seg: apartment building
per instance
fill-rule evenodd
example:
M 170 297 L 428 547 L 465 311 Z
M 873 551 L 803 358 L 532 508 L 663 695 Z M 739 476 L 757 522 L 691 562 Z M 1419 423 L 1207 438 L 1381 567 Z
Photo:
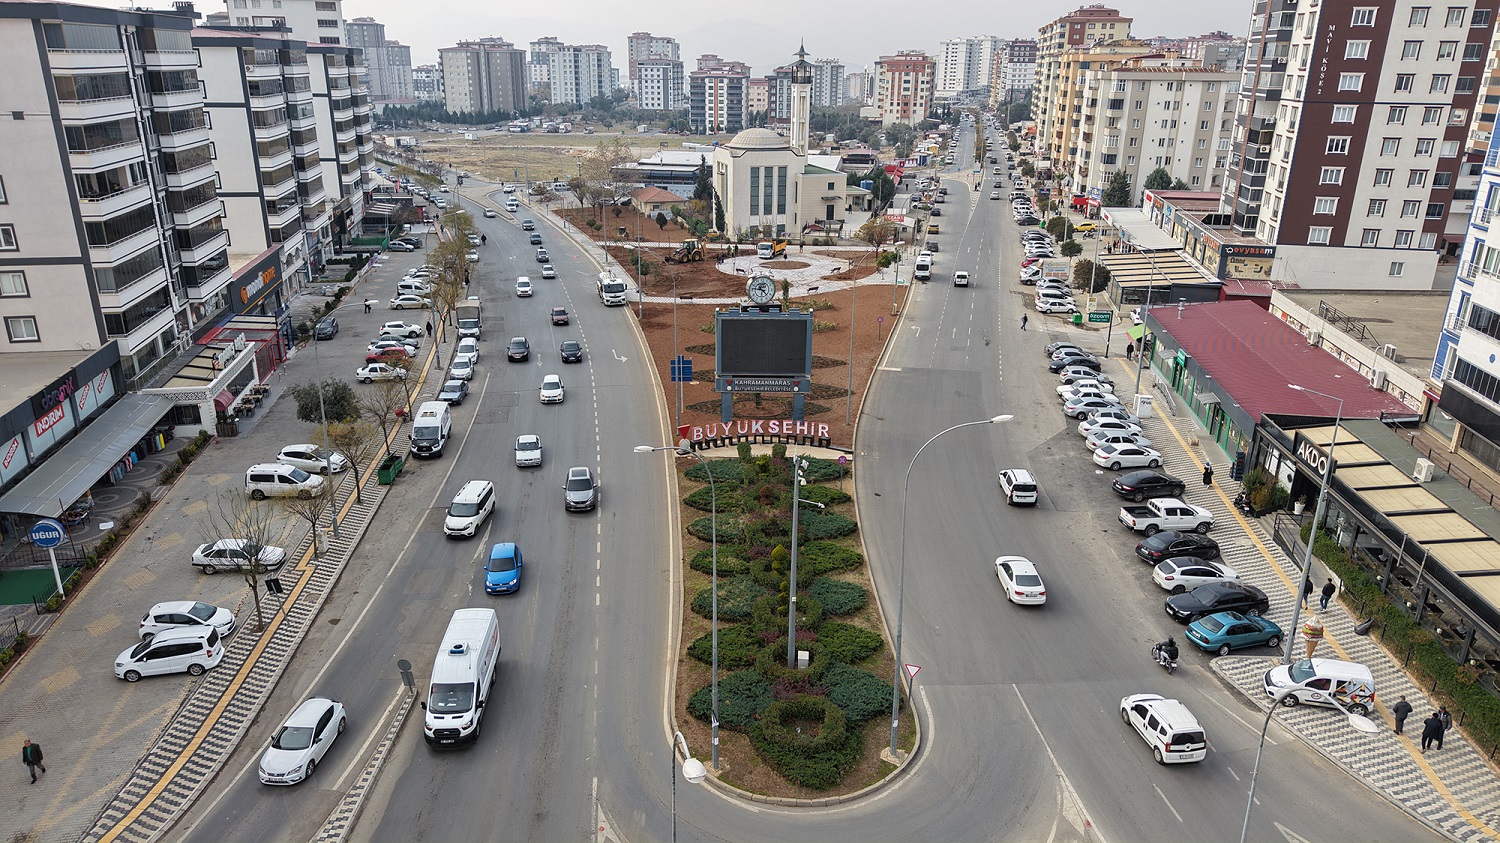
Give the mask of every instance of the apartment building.
M 1131 18 L 1121 16 L 1118 10 L 1101 5 L 1094 5 L 1080 8 L 1039 28 L 1036 46 L 1035 76 L 1032 85 L 1032 107 L 1038 143 L 1055 148 L 1061 146 L 1060 128 L 1068 113 L 1057 113 L 1060 89 L 1069 81 L 1062 72 L 1063 56 L 1104 41 L 1120 41 L 1130 38 Z
M 610 50 L 602 45 L 563 45 L 549 53 L 551 103 L 586 105 L 596 97 L 612 95 L 617 87 L 617 74 L 612 66 Z
M 1114 171 L 1125 170 L 1138 195 L 1146 176 L 1160 167 L 1195 191 L 1221 190 L 1238 98 L 1239 75 L 1160 55 L 1146 55 L 1117 62 L 1097 62 L 1084 73 L 1083 117 L 1074 152 L 1061 163 L 1073 194 L 1100 198 Z
M 633 70 L 635 75 L 631 82 L 633 95 L 638 108 L 643 110 L 664 111 L 676 111 L 687 107 L 688 95 L 683 64 L 680 60 L 663 58 L 646 58 L 634 62 Z
M 1037 56 L 1037 42 L 1033 39 L 1011 39 L 1002 41 L 992 60 L 990 92 L 990 107 L 995 108 L 1008 101 L 1020 101 L 1032 88 L 1035 81 Z
M 274 0 L 270 4 L 257 0 L 227 0 L 230 22 L 234 27 L 289 28 L 292 37 L 307 43 L 333 46 L 344 45 L 346 23 L 342 13 L 342 0 Z
M 935 72 L 935 93 L 938 98 L 951 98 L 966 92 L 977 92 L 988 88 L 991 83 L 994 58 L 1001 48 L 1002 40 L 995 36 L 973 36 L 940 41 Z
M 812 105 L 816 107 L 834 108 L 843 105 L 848 98 L 844 64 L 839 59 L 816 59 L 811 62 L 812 68 Z
M 770 81 L 764 77 L 757 77 L 746 80 L 746 105 L 747 111 L 753 114 L 767 112 L 769 107 L 769 99 Z
M 875 74 L 868 69 L 847 74 L 846 78 L 848 99 L 861 105 L 868 105 L 873 103 Z
M 1312 286 L 1430 290 L 1440 256 L 1459 254 L 1483 163 L 1480 153 L 1468 150 L 1468 134 L 1494 33 L 1495 0 L 1441 7 L 1267 2 L 1257 4 L 1251 35 L 1223 199 L 1234 229 L 1276 247 L 1272 278 Z
M 420 65 L 412 68 L 413 90 L 414 98 L 421 101 L 442 101 L 444 97 L 441 71 L 438 65 Z
M 926 118 L 931 109 L 934 91 L 936 62 L 923 51 L 902 51 L 892 56 L 883 56 L 876 62 L 875 97 L 875 108 L 882 125 L 903 124 L 914 125 Z
M 1217 66 L 1225 71 L 1238 72 L 1243 69 L 1247 43 L 1245 38 L 1232 36 L 1223 30 L 1203 35 L 1172 38 L 1158 37 L 1147 39 L 1156 49 L 1165 52 L 1170 51 L 1191 62 L 1205 66 Z
M 717 61 L 717 56 L 705 64 L 706 56 L 699 59 L 699 69 L 689 73 L 689 116 L 690 130 L 695 134 L 715 134 L 739 132 L 747 127 L 747 112 L 749 73 L 745 63 Z
M 680 46 L 674 37 L 654 36 L 648 32 L 633 32 L 627 38 L 627 71 L 629 81 L 633 91 L 637 80 L 637 62 L 654 58 L 681 61 Z
M 1033 111 L 1040 110 L 1049 114 L 1050 132 L 1044 135 L 1038 130 L 1037 141 L 1043 159 L 1054 175 L 1070 172 L 1082 140 L 1084 110 L 1099 99 L 1098 92 L 1087 87 L 1085 73 L 1118 66 L 1132 58 L 1157 54 L 1150 45 L 1142 41 L 1124 40 L 1097 43 L 1070 50 L 1057 57 L 1058 77 L 1051 89 L 1053 99 L 1046 103 L 1033 102 Z
M 386 38 L 385 26 L 370 17 L 360 17 L 348 21 L 345 26 L 345 44 L 360 50 L 368 73 L 371 97 L 375 102 L 392 101 L 407 101 L 415 98 L 410 47 Z
M 791 115 L 792 85 L 792 68 L 788 66 L 774 68 L 773 73 L 766 75 L 767 91 L 766 125 L 776 127 L 784 127 L 789 124 Z
M 561 39 L 549 36 L 529 42 L 528 58 L 526 68 L 527 93 L 539 95 L 550 85 L 551 75 L 550 53 L 562 47 Z
M 1500 206 L 1500 139 L 1490 134 L 1478 190 L 1482 198 L 1470 220 L 1461 261 L 1438 342 L 1430 378 L 1443 384 L 1436 412 L 1431 412 L 1425 420 L 1466 456 L 1500 475 L 1500 361 L 1500 310 L 1500 248 L 1488 245 L 1490 230 Z
M 439 49 L 439 56 L 445 108 L 452 112 L 509 113 L 526 106 L 526 53 L 502 38 L 488 37 Z

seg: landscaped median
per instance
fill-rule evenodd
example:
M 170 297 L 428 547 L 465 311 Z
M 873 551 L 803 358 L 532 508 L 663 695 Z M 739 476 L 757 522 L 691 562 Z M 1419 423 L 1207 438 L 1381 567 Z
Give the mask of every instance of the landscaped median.
M 775 445 L 770 454 L 751 455 L 748 443 L 740 445 L 740 456 L 679 464 L 684 530 L 684 621 L 676 694 L 678 721 L 700 760 L 709 762 L 712 641 L 712 498 L 717 497 L 718 642 L 721 781 L 751 793 L 782 798 L 818 798 L 852 793 L 878 781 L 894 769 L 879 756 L 888 743 L 893 667 L 854 522 L 849 472 L 833 460 L 808 457 L 798 522 L 796 649 L 810 654 L 807 668 L 787 668 L 788 599 L 792 541 L 792 467 L 783 445 Z M 901 747 L 908 750 L 914 738 L 909 714 L 902 713 Z

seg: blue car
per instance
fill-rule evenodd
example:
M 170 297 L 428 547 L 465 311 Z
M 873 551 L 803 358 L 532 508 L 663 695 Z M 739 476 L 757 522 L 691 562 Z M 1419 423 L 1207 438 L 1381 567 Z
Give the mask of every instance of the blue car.
M 1204 650 L 1227 656 L 1232 649 L 1253 646 L 1277 647 L 1282 639 L 1282 630 L 1278 625 L 1263 617 L 1242 615 L 1236 612 L 1221 612 L 1204 617 L 1189 624 L 1186 634 L 1189 641 Z
M 513 593 L 519 589 L 521 569 L 523 564 L 522 555 L 515 543 L 505 542 L 493 545 L 485 568 L 485 593 L 490 594 L 500 594 Z

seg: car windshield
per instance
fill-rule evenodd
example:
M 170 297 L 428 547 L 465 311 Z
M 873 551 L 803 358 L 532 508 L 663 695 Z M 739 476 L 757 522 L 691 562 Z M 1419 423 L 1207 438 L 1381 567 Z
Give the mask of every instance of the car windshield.
M 444 392 L 461 392 L 465 383 L 458 381 L 453 381 L 445 382 L 443 389 Z
M 292 468 L 289 475 L 296 483 L 305 483 L 311 478 L 306 472 L 298 468 Z
M 1020 587 L 1040 587 L 1042 583 L 1041 579 L 1037 574 L 1020 573 L 1015 576 L 1015 584 Z
M 216 607 L 200 602 L 195 602 L 188 612 L 193 617 L 201 621 L 208 621 L 215 615 L 217 611 Z
M 286 750 L 304 750 L 311 747 L 314 734 L 313 727 L 302 727 L 284 726 L 273 736 L 272 745 L 275 749 Z
M 552 390 L 561 388 L 560 380 L 554 379 L 545 379 L 542 385 L 542 388 Z
M 1289 666 L 1289 676 L 1294 683 L 1301 683 L 1315 676 L 1315 672 L 1310 659 L 1305 659 L 1296 662 Z
M 449 506 L 448 515 L 455 517 L 470 517 L 479 513 L 479 507 L 478 503 L 468 503 L 454 502 Z
M 433 683 L 428 703 L 428 711 L 440 714 L 460 714 L 472 710 L 474 701 L 474 683 Z
M 516 450 L 525 451 L 539 450 L 541 446 L 539 441 L 534 441 L 522 440 L 517 443 Z
M 1218 633 L 1224 628 L 1224 624 L 1215 617 L 1211 616 L 1199 620 L 1198 623 L 1202 628 L 1210 633 Z
M 130 654 L 129 653 L 131 659 L 137 659 L 146 652 L 152 642 L 149 640 L 141 642 L 131 649 Z
M 502 573 L 514 571 L 516 569 L 514 557 L 501 556 L 491 558 L 488 564 L 487 571 L 495 573 Z
M 566 487 L 567 491 L 583 491 L 592 489 L 592 483 L 590 478 L 586 477 L 571 477 L 567 480 Z
M 579 343 L 571 341 L 563 343 L 562 349 L 567 352 L 573 352 L 579 350 L 581 347 Z

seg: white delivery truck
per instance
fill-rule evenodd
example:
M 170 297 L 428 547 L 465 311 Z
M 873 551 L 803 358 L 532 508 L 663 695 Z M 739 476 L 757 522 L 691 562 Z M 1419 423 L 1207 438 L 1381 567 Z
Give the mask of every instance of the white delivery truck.
M 481 302 L 478 296 L 470 296 L 456 307 L 456 318 L 459 337 L 479 338 L 482 326 Z
M 425 712 L 423 731 L 426 742 L 434 748 L 450 748 L 473 741 L 477 738 L 496 675 L 500 645 L 497 613 L 490 608 L 471 608 L 455 611 L 443 636 L 433 666 L 427 697 L 421 704 Z
M 626 285 L 622 280 L 607 272 L 602 272 L 598 274 L 597 289 L 598 296 L 601 302 L 608 306 L 621 306 L 626 304 Z
M 440 456 L 451 432 L 451 413 L 449 405 L 446 401 L 428 401 L 419 405 L 413 424 L 411 435 L 411 455 L 421 457 L 435 457 Z

